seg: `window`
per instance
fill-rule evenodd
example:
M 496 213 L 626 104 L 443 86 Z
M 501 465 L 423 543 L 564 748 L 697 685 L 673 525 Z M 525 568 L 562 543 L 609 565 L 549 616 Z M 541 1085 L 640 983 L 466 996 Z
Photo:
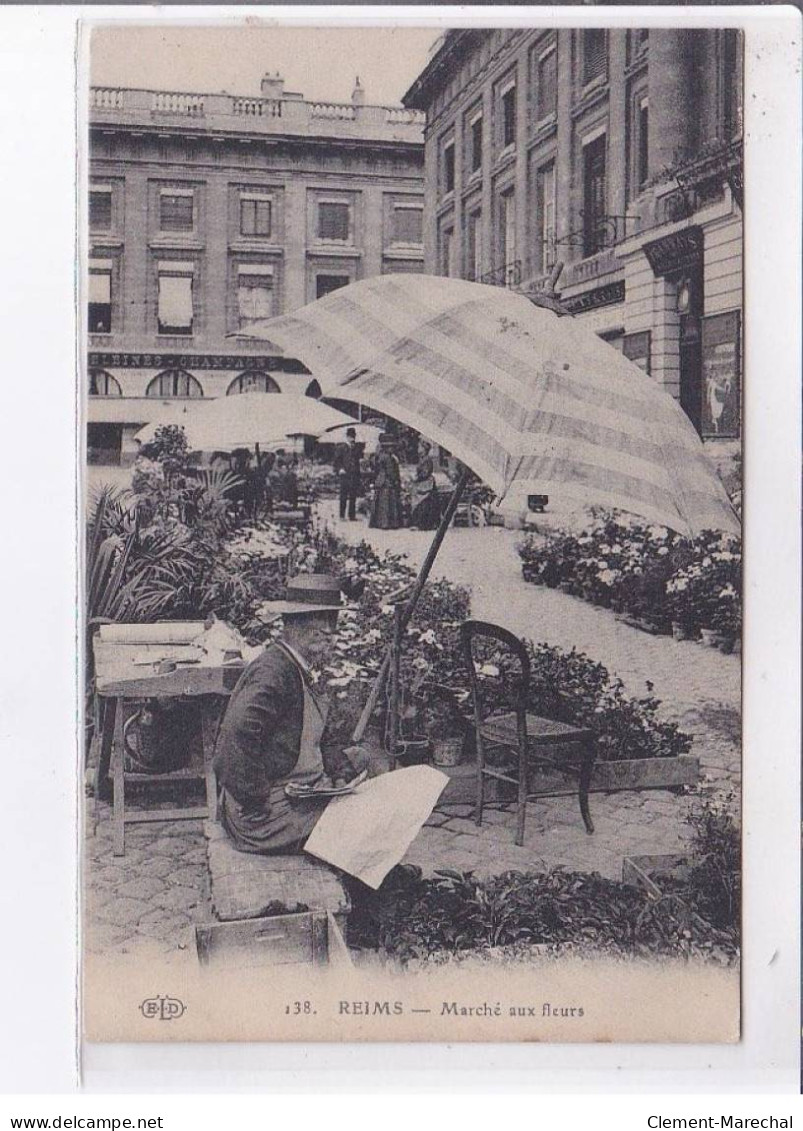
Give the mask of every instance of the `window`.
M 253 325 L 270 318 L 274 315 L 274 280 L 272 267 L 261 266 L 240 266 L 238 270 L 237 290 L 238 320 L 239 330 L 246 330 Z
M 351 282 L 350 276 L 339 274 L 318 274 L 316 277 L 316 299 L 320 299 L 329 294 L 343 287 L 348 286 Z
M 636 166 L 635 171 L 635 187 L 637 192 L 641 190 L 647 182 L 649 174 L 649 151 L 648 147 L 649 125 L 649 104 L 647 96 L 642 96 L 637 101 L 635 110 L 636 124 L 635 155 Z
M 184 232 L 192 232 L 194 228 L 194 195 L 193 190 L 161 190 L 159 207 L 160 227 L 161 231 Z
M 158 307 L 157 312 L 158 330 L 159 334 L 189 335 L 193 333 L 194 308 L 193 303 L 193 281 L 194 265 L 190 263 L 169 262 L 158 265 Z
M 227 395 L 236 395 L 250 392 L 273 393 L 280 393 L 280 388 L 278 384 L 269 374 L 262 372 L 247 372 L 240 375 L 232 381 L 227 390 Z
M 632 361 L 649 375 L 651 371 L 651 335 L 649 330 L 645 332 L 625 334 L 622 340 L 622 351 L 625 357 Z
M 451 228 L 443 230 L 441 235 L 440 264 L 442 276 L 451 277 L 455 274 L 454 265 L 454 230 Z
M 271 233 L 272 213 L 272 202 L 270 198 L 247 194 L 240 194 L 240 234 L 246 236 L 269 237 Z
M 466 265 L 467 279 L 477 281 L 482 277 L 482 229 L 481 222 L 482 218 L 481 211 L 476 211 L 468 215 L 466 248 L 467 260 Z
M 392 214 L 392 242 L 410 245 L 421 245 L 423 241 L 423 211 L 421 205 L 394 204 Z
M 112 262 L 105 260 L 90 260 L 89 269 L 88 332 L 93 334 L 102 333 L 110 333 L 112 329 Z
M 473 173 L 481 169 L 483 157 L 483 118 L 481 114 L 473 118 L 470 124 L 470 171 Z
M 444 192 L 447 193 L 454 191 L 455 183 L 455 149 L 453 141 L 449 141 L 444 145 L 443 152 L 443 184 Z
M 122 390 L 120 385 L 113 375 L 102 369 L 90 369 L 88 374 L 89 380 L 89 396 L 122 396 Z
M 606 34 L 605 29 L 587 29 L 582 32 L 583 44 L 582 79 L 583 85 L 587 85 L 604 76 L 607 71 L 607 57 Z
M 89 226 L 92 231 L 110 231 L 112 227 L 112 191 L 110 187 L 102 186 L 92 186 L 89 192 Z
M 516 87 L 514 83 L 501 93 L 501 147 L 506 149 L 515 143 L 516 135 Z
M 146 391 L 146 396 L 168 398 L 173 397 L 196 398 L 204 397 L 203 390 L 197 379 L 191 374 L 183 369 L 166 370 L 154 377 L 148 385 Z
M 320 201 L 318 205 L 318 213 L 317 236 L 319 240 L 347 243 L 350 238 L 350 205 L 346 202 Z
M 537 172 L 537 196 L 538 242 L 537 252 L 538 268 L 544 272 L 551 270 L 556 260 L 556 208 L 555 185 L 555 167 L 553 162 Z
M 513 286 L 517 279 L 516 256 L 516 219 L 515 196 L 512 190 L 500 196 L 500 253 L 501 264 L 504 268 L 504 284 Z
M 742 128 L 742 92 L 741 69 L 741 35 L 738 30 L 724 29 L 722 35 L 720 68 L 721 70 L 722 110 L 723 133 L 726 140 L 731 140 L 740 135 Z
M 556 114 L 557 106 L 557 49 L 553 46 L 541 55 L 538 60 L 536 84 L 536 121 L 540 122 Z
M 606 244 L 606 136 L 602 134 L 583 148 L 583 197 L 584 201 L 583 214 L 583 256 L 587 257 L 597 254 Z

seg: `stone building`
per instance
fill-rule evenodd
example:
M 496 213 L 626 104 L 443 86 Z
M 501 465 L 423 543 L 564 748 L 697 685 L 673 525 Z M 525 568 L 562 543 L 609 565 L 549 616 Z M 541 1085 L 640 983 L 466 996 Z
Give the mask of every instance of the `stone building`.
M 247 390 L 317 392 L 301 363 L 264 344 L 234 338 L 254 321 L 293 309 L 359 278 L 389 272 L 422 271 L 423 115 L 411 109 L 368 105 L 358 78 L 350 104 L 313 102 L 286 90 L 281 76 L 266 75 L 256 97 L 98 87 L 91 89 L 89 118 L 88 451 L 90 462 L 127 463 L 135 457 L 134 433 L 154 417 L 154 399 L 176 405 L 195 397 L 215 397 Z
M 402 101 L 408 107 L 426 112 L 424 233 L 427 271 L 535 291 L 552 287 L 568 309 L 640 365 L 678 399 L 704 438 L 732 441 L 711 454 L 728 456 L 739 433 L 742 283 L 741 35 L 733 30 L 547 29 L 448 30 Z

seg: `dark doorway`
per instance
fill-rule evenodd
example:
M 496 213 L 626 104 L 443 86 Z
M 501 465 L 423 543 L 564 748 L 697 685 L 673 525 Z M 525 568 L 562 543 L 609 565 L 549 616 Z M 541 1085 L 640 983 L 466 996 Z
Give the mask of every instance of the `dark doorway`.
M 96 423 L 88 423 L 87 428 L 87 464 L 114 466 L 120 466 L 121 462 L 122 436 L 123 428 L 122 424 Z

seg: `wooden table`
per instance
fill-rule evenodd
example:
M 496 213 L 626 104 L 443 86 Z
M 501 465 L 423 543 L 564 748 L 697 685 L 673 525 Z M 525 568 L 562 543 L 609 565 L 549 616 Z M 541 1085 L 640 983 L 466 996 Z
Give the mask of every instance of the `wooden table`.
M 153 656 L 154 663 L 167 654 L 174 656 L 198 654 L 189 646 L 103 640 L 100 633 L 92 641 L 95 672 L 95 732 L 99 742 L 95 796 L 100 797 L 105 790 L 110 768 L 113 788 L 113 813 L 114 855 L 123 855 L 125 850 L 125 825 L 136 822 L 216 818 L 216 786 L 212 763 L 216 727 L 222 708 L 244 667 L 244 662 L 224 664 L 204 655 L 199 662 L 159 674 L 154 666 L 135 662 Z M 180 698 L 200 698 L 202 749 L 193 752 L 190 764 L 185 768 L 163 773 L 136 773 L 126 771 L 124 761 L 124 707 L 127 700 Z M 206 806 L 125 812 L 125 783 L 164 782 L 202 779 L 206 786 Z M 198 633 L 203 630 L 203 623 L 198 623 Z

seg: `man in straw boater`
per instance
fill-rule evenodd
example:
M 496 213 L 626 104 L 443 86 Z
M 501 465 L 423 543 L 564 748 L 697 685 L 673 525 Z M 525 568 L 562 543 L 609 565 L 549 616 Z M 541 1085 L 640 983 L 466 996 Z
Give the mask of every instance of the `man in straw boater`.
M 220 819 L 235 847 L 244 853 L 291 854 L 306 850 L 375 887 L 400 858 L 430 812 L 447 779 L 426 767 L 413 767 L 382 776 L 353 789 L 366 775 L 368 753 L 362 746 L 332 747 L 325 739 L 328 702 L 315 685 L 314 668 L 329 656 L 341 606 L 340 584 L 334 577 L 312 573 L 289 579 L 284 600 L 266 603 L 262 615 L 283 618 L 283 634 L 248 665 L 232 693 L 216 742 L 215 767 L 221 792 Z M 320 821 L 331 801 L 334 808 Z

